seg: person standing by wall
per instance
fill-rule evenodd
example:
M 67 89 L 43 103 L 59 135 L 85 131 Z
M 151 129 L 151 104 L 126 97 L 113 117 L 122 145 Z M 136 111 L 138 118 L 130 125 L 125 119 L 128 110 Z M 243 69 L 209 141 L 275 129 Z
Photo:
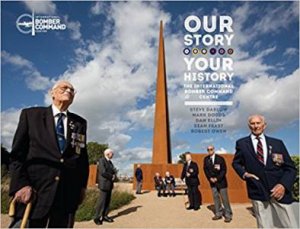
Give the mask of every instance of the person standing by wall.
M 141 166 L 142 165 L 138 164 L 135 172 L 136 184 L 136 194 L 142 194 L 142 188 L 143 176 L 143 172 L 141 168 Z
M 215 154 L 215 149 L 213 145 L 207 147 L 208 156 L 204 157 L 204 171 L 208 181 L 209 181 L 212 191 L 214 203 L 215 211 L 215 216 L 211 220 L 217 220 L 222 219 L 223 209 L 221 204 L 221 200 L 222 200 L 225 212 L 225 218 L 224 222 L 229 223 L 232 219 L 232 212 L 231 207 L 229 201 L 227 190 L 227 184 L 226 173 L 227 169 L 225 159 L 219 155 Z

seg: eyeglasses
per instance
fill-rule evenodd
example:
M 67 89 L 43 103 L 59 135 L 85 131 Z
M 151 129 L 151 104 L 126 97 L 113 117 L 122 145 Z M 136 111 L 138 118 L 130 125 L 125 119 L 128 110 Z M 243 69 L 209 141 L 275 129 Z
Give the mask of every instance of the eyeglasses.
M 213 151 L 215 149 L 211 148 L 208 148 L 207 151 Z
M 62 93 L 66 92 L 66 91 L 74 95 L 75 93 L 76 95 L 76 90 L 73 88 L 66 86 L 62 87 L 57 87 L 61 92 Z

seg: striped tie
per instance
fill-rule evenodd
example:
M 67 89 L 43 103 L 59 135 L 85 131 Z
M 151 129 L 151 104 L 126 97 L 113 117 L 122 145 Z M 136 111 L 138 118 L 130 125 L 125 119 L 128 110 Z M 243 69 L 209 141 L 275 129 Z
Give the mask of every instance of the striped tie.
M 57 113 L 58 119 L 56 128 L 56 132 L 59 146 L 61 153 L 63 153 L 65 147 L 66 139 L 65 141 L 64 128 L 63 119 L 65 115 L 66 114 L 60 113 L 58 115 Z
M 257 141 L 258 139 L 257 148 L 257 157 L 259 161 L 263 164 L 264 164 L 264 155 L 263 150 L 262 143 L 260 139 L 260 137 L 256 137 Z

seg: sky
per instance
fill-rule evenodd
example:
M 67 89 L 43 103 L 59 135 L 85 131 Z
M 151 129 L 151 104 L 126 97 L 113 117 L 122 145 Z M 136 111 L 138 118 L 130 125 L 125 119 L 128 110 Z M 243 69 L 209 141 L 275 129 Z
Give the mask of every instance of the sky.
M 115 151 L 114 162 L 122 174 L 132 175 L 133 163 L 151 163 L 156 83 L 159 22 L 163 19 L 165 44 L 171 139 L 171 148 L 173 162 L 177 162 L 179 155 L 187 151 L 195 153 L 205 153 L 207 145 L 214 144 L 218 153 L 234 153 L 236 140 L 249 134 L 247 118 L 250 114 L 259 113 L 265 116 L 268 124 L 266 134 L 283 140 L 290 154 L 299 154 L 299 2 L 203 2 L 199 1 L 185 2 L 149 2 L 131 1 L 127 2 L 63 1 L 23 1 L 5 2 L 1 1 L 1 143 L 10 150 L 21 109 L 33 106 L 49 106 L 51 102 L 48 91 L 57 80 L 64 79 L 68 80 L 73 84 L 77 91 L 74 101 L 69 110 L 82 116 L 88 120 L 87 140 L 107 144 Z M 221 134 L 197 134 L 190 131 L 194 122 L 188 107 L 184 105 L 183 76 L 185 69 L 183 50 L 184 46 L 183 37 L 187 33 L 184 27 L 184 19 L 190 15 L 195 15 L 200 18 L 204 15 L 230 15 L 233 19 L 234 38 L 232 43 L 234 66 L 234 79 L 235 89 L 230 99 L 234 105 L 230 106 L 223 121 L 228 132 Z M 33 13 L 37 16 L 58 16 L 66 26 L 65 30 L 37 33 L 34 35 L 21 33 L 16 26 L 16 22 L 20 15 Z

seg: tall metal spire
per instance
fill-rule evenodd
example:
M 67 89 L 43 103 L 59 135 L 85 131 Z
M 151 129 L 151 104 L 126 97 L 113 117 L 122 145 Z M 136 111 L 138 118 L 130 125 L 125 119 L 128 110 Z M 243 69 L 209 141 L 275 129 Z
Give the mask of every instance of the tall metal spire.
M 165 54 L 164 46 L 163 27 L 163 23 L 161 20 L 160 25 L 159 43 L 158 54 L 157 78 L 156 95 L 155 118 L 154 124 L 153 141 L 153 147 L 152 164 L 165 164 L 173 162 L 171 158 L 170 143 L 169 117 L 168 107 L 168 103 L 167 84 L 166 77 Z

